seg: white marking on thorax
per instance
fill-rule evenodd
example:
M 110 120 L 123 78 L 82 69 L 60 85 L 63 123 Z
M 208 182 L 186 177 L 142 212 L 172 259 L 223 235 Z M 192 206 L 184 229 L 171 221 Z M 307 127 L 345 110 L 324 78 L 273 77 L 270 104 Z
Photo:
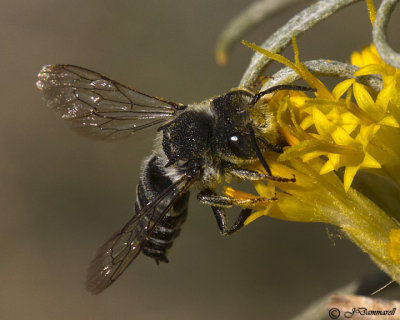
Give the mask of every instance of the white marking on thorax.
M 215 118 L 215 115 L 211 107 L 212 101 L 212 99 L 207 99 L 209 100 L 205 100 L 199 103 L 190 104 L 185 111 L 194 111 L 200 113 L 205 113 L 213 118 Z

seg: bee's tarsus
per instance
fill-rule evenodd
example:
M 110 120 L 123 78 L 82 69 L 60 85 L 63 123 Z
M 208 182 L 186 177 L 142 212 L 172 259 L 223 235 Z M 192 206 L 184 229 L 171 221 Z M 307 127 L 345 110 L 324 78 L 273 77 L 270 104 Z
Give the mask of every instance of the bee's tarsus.
M 293 174 L 293 178 L 287 178 L 276 176 L 271 175 L 269 176 L 265 177 L 269 180 L 280 182 L 294 182 L 292 183 L 296 182 L 296 179 L 294 175 Z
M 218 226 L 222 235 L 230 235 L 240 230 L 244 225 L 244 223 L 249 216 L 251 215 L 252 211 L 251 209 L 242 209 L 240 213 L 232 227 L 228 228 L 228 220 L 224 208 L 212 206 L 212 209 L 214 214 L 217 221 Z

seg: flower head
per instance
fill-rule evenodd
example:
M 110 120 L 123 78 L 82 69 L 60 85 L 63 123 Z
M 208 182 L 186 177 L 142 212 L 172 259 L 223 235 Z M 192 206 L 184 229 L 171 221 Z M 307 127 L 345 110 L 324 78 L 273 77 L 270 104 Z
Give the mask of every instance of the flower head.
M 359 67 L 353 78 L 338 83 L 331 91 L 300 62 L 297 46 L 294 38 L 293 45 L 295 53 L 295 64 L 280 55 L 271 53 L 252 44 L 246 44 L 261 53 L 288 66 L 297 72 L 309 86 L 316 89 L 314 97 L 310 97 L 303 92 L 279 91 L 266 101 L 260 100 L 260 110 L 266 110 L 265 118 L 272 113 L 275 117 L 281 133 L 285 138 L 289 146 L 285 148 L 281 154 L 267 153 L 265 157 L 273 175 L 283 177 L 296 176 L 296 182 L 258 181 L 253 184 L 260 198 L 269 198 L 276 197 L 276 201 L 270 201 L 255 208 L 255 212 L 246 220 L 245 225 L 263 215 L 285 220 L 305 222 L 323 222 L 335 225 L 364 251 L 368 253 L 373 261 L 396 280 L 400 282 L 400 233 L 399 224 L 374 203 L 351 187 L 358 171 L 365 170 L 390 178 L 396 186 L 400 186 L 400 71 L 384 63 L 372 45 L 361 52 L 352 54 L 352 62 Z M 359 82 L 357 78 L 373 74 L 382 77 L 382 90 L 377 91 Z M 246 194 L 227 187 L 224 194 L 232 198 L 246 198 Z M 263 171 L 262 165 L 253 164 L 250 169 Z M 336 173 L 343 168 L 343 179 Z
M 377 94 L 364 85 L 357 82 L 355 78 L 342 81 L 330 92 L 323 83 L 311 74 L 299 60 L 297 47 L 294 42 L 296 64 L 289 63 L 283 58 L 278 59 L 295 70 L 312 87 L 317 89 L 315 98 L 311 98 L 300 92 L 289 93 L 281 92 L 274 95 L 268 103 L 270 109 L 275 113 L 279 124 L 291 147 L 285 150 L 280 156 L 279 160 L 283 161 L 298 158 L 307 161 L 324 156 L 326 160 L 319 173 L 324 174 L 344 167 L 344 187 L 347 192 L 356 174 L 361 169 L 379 169 L 383 165 L 377 159 L 380 151 L 377 146 L 375 137 L 382 127 L 399 128 L 399 121 L 388 110 L 389 101 L 394 99 L 393 90 L 398 90 L 392 80 L 387 80 L 383 83 L 391 86 L 389 91 L 385 85 L 383 90 Z M 390 73 L 392 79 L 396 72 L 380 65 L 374 64 L 360 69 L 354 76 L 361 76 L 388 70 L 385 75 Z M 371 54 L 363 53 L 358 55 L 358 61 L 373 61 Z M 383 63 L 377 59 L 376 63 Z M 258 49 L 264 53 L 266 50 Z M 394 103 L 400 103 L 400 99 Z

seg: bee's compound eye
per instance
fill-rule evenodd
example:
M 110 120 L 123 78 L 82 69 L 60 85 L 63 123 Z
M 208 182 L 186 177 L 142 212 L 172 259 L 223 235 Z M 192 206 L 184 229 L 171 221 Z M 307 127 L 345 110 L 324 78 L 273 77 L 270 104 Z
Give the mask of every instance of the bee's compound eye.
M 227 143 L 229 147 L 229 148 L 233 154 L 240 158 L 247 159 L 254 157 L 254 151 L 252 147 L 251 149 L 251 140 L 249 135 L 247 134 L 237 133 L 233 133 L 227 137 Z
M 232 136 L 230 136 L 229 141 L 232 143 L 237 143 L 239 140 L 238 136 L 234 135 Z
M 243 146 L 243 142 L 240 135 L 239 134 L 235 134 L 228 137 L 228 143 L 229 147 L 235 155 L 240 156 L 242 152 Z

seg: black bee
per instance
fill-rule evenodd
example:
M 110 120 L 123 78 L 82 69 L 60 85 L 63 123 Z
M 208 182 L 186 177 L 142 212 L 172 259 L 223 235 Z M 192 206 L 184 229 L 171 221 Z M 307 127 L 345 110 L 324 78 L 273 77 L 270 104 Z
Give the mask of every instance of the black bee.
M 90 70 L 70 65 L 51 65 L 43 67 L 38 76 L 37 86 L 43 93 L 48 105 L 75 128 L 87 134 L 102 138 L 115 138 L 128 136 L 133 132 L 153 126 L 159 126 L 153 154 L 144 161 L 137 190 L 136 213 L 126 225 L 100 248 L 88 270 L 87 287 L 91 293 L 99 293 L 112 284 L 141 252 L 159 262 L 168 262 L 166 254 L 177 236 L 186 217 L 190 187 L 196 185 L 201 190 L 197 198 L 202 202 L 211 206 L 222 235 L 230 234 L 240 229 L 252 210 L 246 209 L 242 210 L 233 226 L 229 228 L 224 208 L 239 204 L 233 199 L 216 194 L 215 189 L 225 178 L 236 178 L 254 180 L 269 179 L 289 182 L 296 179 L 274 177 L 261 154 L 266 151 L 282 152 L 284 142 L 278 133 L 276 122 L 272 116 L 268 116 L 259 124 L 251 115 L 257 101 L 264 95 L 277 90 L 286 89 L 308 91 L 313 89 L 297 86 L 283 85 L 255 94 L 246 89 L 234 89 L 220 96 L 187 106 L 146 95 Z M 243 166 L 260 160 L 268 174 L 247 170 Z

